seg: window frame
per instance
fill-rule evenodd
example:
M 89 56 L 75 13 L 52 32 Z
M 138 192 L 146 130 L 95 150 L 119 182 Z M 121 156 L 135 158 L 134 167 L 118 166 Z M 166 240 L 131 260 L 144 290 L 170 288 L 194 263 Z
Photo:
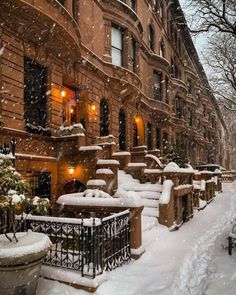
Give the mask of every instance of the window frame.
M 112 64 L 116 66 L 124 67 L 124 29 L 114 24 L 112 24 L 111 29 L 111 50 Z M 121 36 L 121 48 L 119 48 L 113 45 L 113 30 L 116 30 L 120 32 Z M 121 62 L 120 64 L 116 64 L 113 59 L 113 52 L 115 51 L 120 53 L 120 58 Z

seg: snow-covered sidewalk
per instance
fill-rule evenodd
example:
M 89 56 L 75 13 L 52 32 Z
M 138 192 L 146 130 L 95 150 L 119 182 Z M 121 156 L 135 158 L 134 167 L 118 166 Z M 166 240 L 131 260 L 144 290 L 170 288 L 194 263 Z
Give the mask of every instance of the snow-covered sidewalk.
M 215 295 L 221 294 L 228 295 L 235 294 L 236 282 L 236 251 L 234 251 L 232 257 L 229 257 L 226 250 L 222 248 L 221 243 L 226 244 L 226 238 L 230 229 L 230 220 L 236 216 L 236 183 L 231 184 L 224 184 L 224 193 L 217 195 L 213 202 L 203 210 L 195 213 L 194 217 L 189 222 L 185 224 L 177 232 L 169 232 L 167 228 L 163 226 L 155 224 L 153 218 L 149 217 L 145 217 L 143 222 L 145 226 L 145 230 L 143 234 L 143 243 L 146 251 L 142 257 L 138 261 L 133 261 L 128 265 L 108 273 L 108 281 L 102 284 L 97 290 L 96 295 L 138 295 L 154 295 L 158 294 L 169 295 L 200 295 L 204 294 Z M 77 290 L 62 284 L 41 279 L 38 289 L 37 295 L 62 295 L 90 294 L 83 291 Z

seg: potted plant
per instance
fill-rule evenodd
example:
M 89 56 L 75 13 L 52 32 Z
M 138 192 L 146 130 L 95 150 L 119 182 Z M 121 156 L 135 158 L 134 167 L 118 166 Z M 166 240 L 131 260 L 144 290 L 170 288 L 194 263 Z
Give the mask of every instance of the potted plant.
M 35 233 L 31 231 L 25 232 L 18 232 L 15 220 L 15 215 L 21 214 L 22 215 L 31 208 L 31 210 L 45 212 L 45 211 L 49 205 L 49 200 L 31 199 L 27 197 L 29 190 L 29 185 L 15 169 L 12 162 L 13 158 L 11 154 L 7 155 L 0 154 L 0 287 L 0 295 L 23 294 L 32 295 L 36 293 L 37 285 L 42 262 L 51 244 L 50 240 L 46 235 L 39 233 Z

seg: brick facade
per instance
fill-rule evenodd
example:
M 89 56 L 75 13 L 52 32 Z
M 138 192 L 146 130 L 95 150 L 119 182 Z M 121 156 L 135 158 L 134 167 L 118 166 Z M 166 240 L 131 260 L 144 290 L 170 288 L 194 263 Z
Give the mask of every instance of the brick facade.
M 0 44 L 5 47 L 0 58 L 1 69 L 0 78 L 1 87 L 0 116 L 0 126 L 1 142 L 8 142 L 12 136 L 17 139 L 17 169 L 29 175 L 33 171 L 47 171 L 52 173 L 51 192 L 54 197 L 61 193 L 63 185 L 71 178 L 67 171 L 69 165 L 76 160 L 78 165 L 75 177 L 84 183 L 93 175 L 88 163 L 82 163 L 78 149 L 80 145 L 92 145 L 100 135 L 100 101 L 105 98 L 109 111 L 109 134 L 113 134 L 115 143 L 119 144 L 119 113 L 122 108 L 125 114 L 126 149 L 132 151 L 134 143 L 134 124 L 137 124 L 137 145 L 147 145 L 148 138 L 147 129 L 148 123 L 151 140 L 151 149 L 157 149 L 157 129 L 160 130 L 160 153 L 163 153 L 166 146 L 171 143 L 183 148 L 193 165 L 208 162 L 215 162 L 228 167 L 230 162 L 227 144 L 228 133 L 215 99 L 207 90 L 208 85 L 202 72 L 189 33 L 181 29 L 175 20 L 179 12 L 175 11 L 175 6 L 178 1 L 174 1 L 173 7 L 169 9 L 163 0 L 164 13 L 160 17 L 159 8 L 154 6 L 155 1 L 147 0 L 137 1 L 136 12 L 130 8 L 131 1 L 103 0 L 58 1 L 54 0 L 33 1 L 29 0 L 2 0 L 0 4 L 1 15 Z M 47 69 L 47 90 L 46 94 L 47 126 L 51 136 L 32 134 L 26 131 L 24 116 L 25 106 L 24 101 L 24 57 L 28 57 Z M 58 129 L 63 123 L 63 99 L 61 91 L 64 87 L 79 93 L 76 108 L 76 123 L 83 123 L 86 131 L 83 139 L 76 136 L 65 138 L 58 137 Z M 112 59 L 112 25 L 122 30 L 122 67 L 114 65 Z M 135 68 L 132 63 L 131 40 L 135 40 Z M 150 49 L 150 26 L 154 29 L 153 50 Z M 154 78 L 155 73 L 161 77 L 160 85 L 155 87 Z M 160 93 L 160 99 L 154 99 L 155 91 Z M 119 150 L 118 144 L 115 149 Z

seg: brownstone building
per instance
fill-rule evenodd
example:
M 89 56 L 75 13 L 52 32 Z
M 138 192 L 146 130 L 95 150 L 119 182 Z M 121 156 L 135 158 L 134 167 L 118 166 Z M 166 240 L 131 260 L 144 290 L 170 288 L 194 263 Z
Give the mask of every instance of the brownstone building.
M 177 0 L 167 6 L 167 1 L 147 0 L 8 0 L 1 0 L 0 5 L 1 26 L 0 31 L 1 52 L 0 61 L 1 66 L 0 81 L 1 86 L 0 117 L 0 130 L 1 142 L 9 143 L 13 136 L 16 140 L 17 169 L 30 179 L 35 194 L 58 196 L 71 178 L 76 179 L 84 184 L 92 177 L 99 158 L 111 158 L 113 151 L 132 151 L 134 147 L 146 146 L 148 150 L 161 155 L 169 144 L 174 144 L 184 149 L 192 164 L 215 162 L 228 167 L 230 162 L 227 144 L 228 132 L 214 97 L 210 92 L 208 82 L 186 26 L 182 26 L 185 20 Z M 83 148 L 92 145 L 103 145 L 103 150 L 96 148 Z

